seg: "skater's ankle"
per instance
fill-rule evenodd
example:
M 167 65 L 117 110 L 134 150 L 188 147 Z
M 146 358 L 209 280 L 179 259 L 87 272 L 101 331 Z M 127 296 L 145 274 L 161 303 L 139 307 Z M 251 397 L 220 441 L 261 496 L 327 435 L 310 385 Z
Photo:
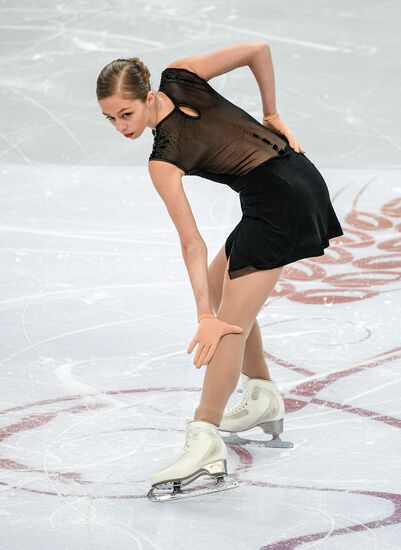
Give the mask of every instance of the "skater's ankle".
M 264 380 L 271 381 L 269 370 L 267 365 L 265 361 L 261 361 L 251 364 L 247 364 L 244 362 L 242 370 L 242 373 L 252 379 L 255 378 Z
M 268 381 L 272 381 L 270 375 L 261 373 L 255 374 L 250 373 L 242 371 L 243 373 L 244 374 L 251 379 L 259 379 Z
M 220 423 L 218 424 L 215 422 L 211 420 L 204 418 L 196 418 L 194 417 L 193 421 L 196 422 L 203 421 L 201 422 L 206 422 L 218 428 L 220 424 Z
M 206 421 L 213 424 L 218 427 L 219 427 L 222 417 L 222 413 L 209 409 L 201 408 L 203 409 L 198 408 L 195 412 L 193 421 Z

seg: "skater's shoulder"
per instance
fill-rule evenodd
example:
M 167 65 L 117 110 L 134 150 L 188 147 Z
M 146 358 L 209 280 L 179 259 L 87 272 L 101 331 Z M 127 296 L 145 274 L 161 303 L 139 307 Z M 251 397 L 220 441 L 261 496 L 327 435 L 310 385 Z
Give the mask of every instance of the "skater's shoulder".
M 180 178 L 185 175 L 186 172 L 185 169 L 170 159 L 164 159 L 158 158 L 156 159 L 150 159 L 148 162 L 148 172 L 152 179 L 152 181 L 160 179 L 173 178 L 171 179 Z

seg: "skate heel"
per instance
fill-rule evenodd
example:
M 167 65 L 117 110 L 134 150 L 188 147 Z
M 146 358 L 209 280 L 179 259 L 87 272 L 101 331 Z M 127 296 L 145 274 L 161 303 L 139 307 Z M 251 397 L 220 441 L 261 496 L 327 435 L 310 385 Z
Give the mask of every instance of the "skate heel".
M 267 421 L 259 425 L 266 434 L 277 435 L 277 436 L 283 432 L 283 419 L 281 419 L 277 420 Z
M 211 463 L 204 466 L 203 469 L 207 471 L 209 474 L 214 476 L 220 474 L 227 474 L 227 463 L 226 459 L 222 459 Z
M 236 434 L 232 434 L 229 436 L 223 436 L 222 438 L 225 443 L 229 445 L 245 445 L 250 444 L 263 447 L 278 448 L 293 448 L 293 443 L 291 442 L 281 440 L 280 435 L 283 431 L 283 418 L 278 420 L 266 421 L 253 427 L 260 427 L 265 434 L 272 434 L 272 440 L 253 440 L 242 438 Z
M 264 422 L 258 425 L 262 429 L 265 434 L 272 434 L 272 439 L 268 441 L 261 442 L 261 445 L 274 448 L 293 448 L 293 443 L 281 440 L 280 435 L 283 431 L 283 424 L 284 420 L 282 417 L 281 419 L 269 421 Z

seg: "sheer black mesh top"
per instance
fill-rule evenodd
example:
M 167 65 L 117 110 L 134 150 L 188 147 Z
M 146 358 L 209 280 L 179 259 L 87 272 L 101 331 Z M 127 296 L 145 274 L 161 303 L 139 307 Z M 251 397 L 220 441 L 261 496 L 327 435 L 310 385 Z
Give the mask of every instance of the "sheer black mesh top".
M 159 89 L 169 97 L 174 105 L 174 109 L 156 125 L 152 132 L 154 136 L 153 150 L 148 160 L 163 160 L 174 164 L 182 169 L 186 175 L 197 175 L 225 183 L 231 179 L 223 176 L 234 176 L 246 174 L 270 158 L 285 154 L 284 149 L 289 141 L 265 127 L 244 110 L 232 103 L 213 89 L 207 81 L 192 71 L 182 68 L 166 68 L 161 74 Z M 198 113 L 197 115 L 188 114 L 179 109 L 179 105 L 190 107 Z

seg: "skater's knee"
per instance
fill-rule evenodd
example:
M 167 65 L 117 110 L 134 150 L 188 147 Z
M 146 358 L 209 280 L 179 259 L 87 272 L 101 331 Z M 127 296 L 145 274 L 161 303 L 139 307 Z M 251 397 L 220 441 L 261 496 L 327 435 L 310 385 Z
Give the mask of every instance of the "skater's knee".
M 217 317 L 225 322 L 239 326 L 243 329 L 242 335 L 247 339 L 251 331 L 263 301 L 261 300 L 255 300 L 251 298 L 247 299 L 244 295 L 236 296 L 225 294 L 224 293 L 217 313 Z
M 246 340 L 248 337 L 254 323 L 255 318 L 249 318 L 238 315 L 227 313 L 227 314 L 221 311 L 218 311 L 217 318 L 227 323 L 241 327 L 243 330 L 243 332 L 238 334 L 230 334 L 233 336 Z

